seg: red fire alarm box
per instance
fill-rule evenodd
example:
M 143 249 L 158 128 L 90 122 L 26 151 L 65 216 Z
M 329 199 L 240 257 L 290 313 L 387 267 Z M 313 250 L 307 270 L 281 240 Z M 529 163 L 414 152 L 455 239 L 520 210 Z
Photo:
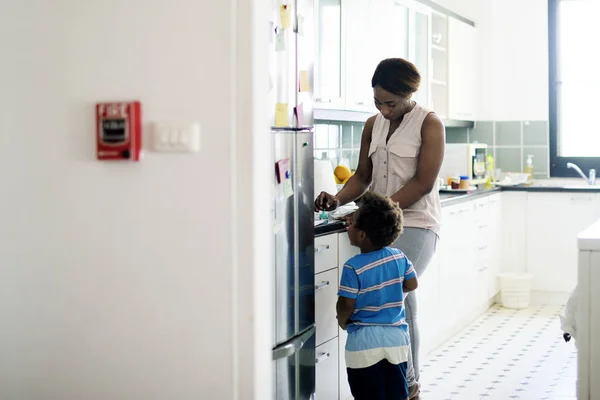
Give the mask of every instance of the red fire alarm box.
M 126 160 L 139 161 L 141 150 L 141 104 L 137 101 L 132 102 L 108 103 L 99 103 L 96 105 L 97 153 L 98 160 Z

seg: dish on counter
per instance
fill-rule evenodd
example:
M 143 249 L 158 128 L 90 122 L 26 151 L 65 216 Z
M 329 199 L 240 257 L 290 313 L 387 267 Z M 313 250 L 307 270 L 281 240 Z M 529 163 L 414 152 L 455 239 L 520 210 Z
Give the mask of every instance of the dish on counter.
M 473 186 L 471 186 L 467 189 L 453 189 L 449 186 L 444 186 L 446 187 L 441 187 L 439 191 L 441 193 L 460 193 L 465 194 L 477 190 L 477 187 Z

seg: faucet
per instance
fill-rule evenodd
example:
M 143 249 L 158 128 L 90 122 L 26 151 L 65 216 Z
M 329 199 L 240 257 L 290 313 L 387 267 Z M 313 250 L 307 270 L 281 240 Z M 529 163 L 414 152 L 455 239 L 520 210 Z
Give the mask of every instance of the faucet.
M 582 170 L 575 164 L 570 162 L 566 164 L 567 168 L 571 168 L 575 170 L 589 185 L 595 185 L 596 175 L 596 170 L 594 169 L 590 169 L 589 172 L 589 177 L 586 177 Z

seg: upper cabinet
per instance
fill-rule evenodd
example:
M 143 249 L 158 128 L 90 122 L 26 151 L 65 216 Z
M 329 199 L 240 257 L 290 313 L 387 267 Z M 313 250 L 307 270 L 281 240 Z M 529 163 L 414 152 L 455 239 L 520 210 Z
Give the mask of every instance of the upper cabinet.
M 315 47 L 315 66 L 314 83 L 315 87 L 314 91 L 316 104 L 321 107 L 328 108 L 343 109 L 345 106 L 343 99 L 343 93 L 342 76 L 343 72 L 342 59 L 342 33 L 341 0 L 317 0 L 314 7 L 315 17 L 316 40 Z
M 315 109 L 322 110 L 330 109 L 376 113 L 373 101 L 371 78 L 378 63 L 385 58 L 398 57 L 407 59 L 416 65 L 422 76 L 421 87 L 414 97 L 417 102 L 432 109 L 442 118 L 473 119 L 474 91 L 474 62 L 460 59 L 468 52 L 471 61 L 474 57 L 474 27 L 463 22 L 439 13 L 424 4 L 411 0 L 315 0 L 316 42 L 315 79 Z M 461 43 L 468 31 L 470 35 L 467 43 Z
M 448 80 L 449 84 L 448 101 L 448 118 L 458 120 L 473 120 L 475 115 L 476 77 L 476 40 L 475 27 L 450 16 L 448 19 L 448 35 L 450 39 L 448 49 Z

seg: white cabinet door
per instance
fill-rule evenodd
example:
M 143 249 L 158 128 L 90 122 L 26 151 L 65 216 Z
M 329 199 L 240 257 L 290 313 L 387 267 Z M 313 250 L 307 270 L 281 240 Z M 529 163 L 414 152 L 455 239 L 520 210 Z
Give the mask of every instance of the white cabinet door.
M 600 217 L 600 197 L 594 193 L 528 193 L 527 212 L 527 270 L 534 275 L 533 282 L 533 290 L 565 293 L 571 291 L 577 283 L 577 235 Z
M 500 255 L 501 269 L 502 272 L 526 272 L 527 268 L 527 241 L 528 209 L 527 205 L 528 199 L 527 192 L 505 192 L 501 194 L 502 200 L 501 206 L 502 210 L 502 234 L 501 245 L 502 251 Z
M 315 238 L 315 274 L 328 270 L 336 268 L 338 264 L 338 240 L 337 235 L 332 234 Z
M 337 268 L 317 274 L 314 279 L 315 285 L 315 312 L 316 342 L 317 346 L 336 337 L 338 333 L 338 326 L 336 316 L 336 308 L 338 284 L 338 270 Z
M 438 242 L 438 247 L 437 251 L 423 275 L 419 279 L 419 286 L 417 290 L 418 306 L 418 318 L 421 337 L 421 346 L 420 351 L 422 356 L 429 354 L 439 343 L 440 326 L 439 322 L 440 290 L 440 260 L 439 255 L 441 242 Z
M 448 53 L 448 94 L 449 118 L 460 120 L 472 120 L 474 117 L 476 85 L 476 42 L 475 27 L 458 20 L 452 17 L 448 17 L 448 36 L 449 40 Z
M 488 282 L 487 298 L 490 299 L 494 297 L 499 291 L 499 279 L 498 277 L 501 271 L 502 241 L 503 217 L 502 202 L 503 194 L 496 194 L 491 196 L 490 195 L 489 206 L 489 223 L 490 233 L 489 242 L 490 254 L 489 269 L 490 267 Z
M 337 338 L 316 347 L 316 387 L 315 400 L 333 400 L 338 399 L 338 341 Z
M 344 30 L 343 43 L 345 54 L 345 98 L 347 110 L 366 111 L 376 112 L 372 98 L 371 78 L 377 61 L 372 55 L 373 47 L 371 29 L 372 0 L 344 0 L 343 14 Z
M 315 52 L 314 85 L 315 108 L 331 108 L 338 109 L 343 108 L 342 81 L 342 36 L 341 24 L 342 20 L 341 5 L 341 0 L 316 0 L 314 9 L 315 17 Z
M 337 235 L 338 239 L 338 243 L 339 253 L 338 257 L 339 263 L 338 262 L 340 277 L 341 277 L 342 268 L 347 261 L 351 258 L 360 253 L 359 248 L 351 245 L 347 234 L 348 233 L 344 232 Z

